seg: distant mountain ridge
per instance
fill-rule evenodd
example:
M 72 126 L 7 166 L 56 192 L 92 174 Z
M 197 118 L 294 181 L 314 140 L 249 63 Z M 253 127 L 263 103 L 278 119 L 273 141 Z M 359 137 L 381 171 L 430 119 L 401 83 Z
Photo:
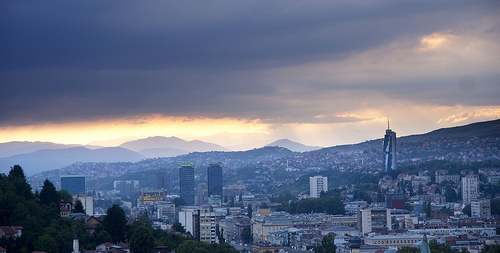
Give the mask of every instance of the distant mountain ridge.
M 133 151 L 141 153 L 147 156 L 153 152 L 157 155 L 154 156 L 162 156 L 161 153 L 165 151 L 165 157 L 170 156 L 169 153 L 184 153 L 186 154 L 192 152 L 220 151 L 228 151 L 228 149 L 219 145 L 211 143 L 196 140 L 190 141 L 186 141 L 182 139 L 175 137 L 171 137 L 155 136 L 136 140 L 123 143 L 119 147 L 125 148 Z
M 45 149 L 26 154 L 20 154 L 4 158 L 0 158 L 0 172 L 4 173 L 8 173 L 9 168 L 17 164 L 21 164 L 27 176 L 29 175 L 49 170 L 59 169 L 65 166 L 78 162 L 137 162 L 147 157 L 129 150 L 120 147 L 102 148 L 93 150 L 83 147 L 71 147 L 73 148 L 57 149 Z
M 281 139 L 264 146 L 277 146 L 286 148 L 292 151 L 299 152 L 304 152 L 320 149 L 323 147 L 315 146 L 307 146 L 303 144 L 289 140 L 290 139 Z

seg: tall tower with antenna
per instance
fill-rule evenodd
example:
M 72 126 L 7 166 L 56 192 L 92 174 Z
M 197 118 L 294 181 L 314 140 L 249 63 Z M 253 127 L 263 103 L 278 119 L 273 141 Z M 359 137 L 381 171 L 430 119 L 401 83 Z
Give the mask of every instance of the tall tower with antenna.
M 383 149 L 384 153 L 384 159 L 383 157 L 384 165 L 383 170 L 386 171 L 394 170 L 397 168 L 396 151 L 396 132 L 395 132 L 390 129 L 389 120 L 388 121 L 388 129 L 387 127 L 386 133 L 384 137 Z

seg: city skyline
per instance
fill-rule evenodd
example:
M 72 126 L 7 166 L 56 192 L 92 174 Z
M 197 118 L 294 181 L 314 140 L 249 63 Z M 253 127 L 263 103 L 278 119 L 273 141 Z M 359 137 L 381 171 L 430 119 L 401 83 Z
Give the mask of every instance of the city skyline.
M 119 6 L 109 2 L 89 3 L 44 3 L 32 2 L 28 5 L 16 1 L 0 3 L 2 44 L 0 50 L 0 142 L 21 141 L 47 141 L 66 144 L 95 144 L 111 146 L 121 141 L 154 136 L 174 136 L 188 140 L 200 139 L 238 150 L 259 146 L 284 138 L 311 146 L 327 147 L 381 138 L 389 114 L 392 127 L 400 136 L 425 133 L 437 129 L 496 119 L 500 113 L 500 57 L 499 5 L 495 1 L 467 2 L 446 1 L 442 2 L 420 1 L 401 3 L 397 1 L 385 0 L 373 2 L 359 2 L 331 1 L 327 2 L 275 1 L 188 3 L 123 1 Z

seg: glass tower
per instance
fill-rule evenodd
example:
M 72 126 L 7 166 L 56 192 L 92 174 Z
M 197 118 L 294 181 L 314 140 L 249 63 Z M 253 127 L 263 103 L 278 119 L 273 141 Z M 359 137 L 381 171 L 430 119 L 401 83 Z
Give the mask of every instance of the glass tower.
M 86 194 L 86 188 L 85 175 L 62 175 L 60 176 L 61 182 L 61 189 L 67 190 L 71 195 Z
M 186 164 L 181 164 L 181 166 L 179 169 L 179 175 L 180 193 L 180 197 L 185 201 L 187 205 L 194 205 L 195 200 L 194 179 L 194 168 L 192 167 L 192 163 L 188 163 Z
M 396 132 L 392 131 L 389 127 L 389 121 L 388 123 L 388 128 L 384 137 L 384 141 L 383 145 L 384 151 L 384 166 L 383 170 L 386 171 L 394 170 L 397 168 L 396 165 Z
M 216 163 L 212 164 L 209 164 L 209 166 L 207 170 L 208 178 L 208 196 L 215 195 L 219 195 L 221 198 L 223 193 L 222 186 L 223 182 L 221 181 L 223 180 L 222 171 L 220 164 Z

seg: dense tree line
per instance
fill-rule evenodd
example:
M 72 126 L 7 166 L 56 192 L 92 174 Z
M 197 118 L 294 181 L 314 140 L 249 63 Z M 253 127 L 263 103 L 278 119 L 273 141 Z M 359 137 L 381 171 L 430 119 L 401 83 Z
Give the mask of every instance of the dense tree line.
M 291 201 L 282 203 L 277 207 L 277 211 L 284 211 L 288 212 L 292 214 L 301 213 L 310 213 L 312 212 L 317 213 L 338 214 L 345 214 L 344 204 L 339 196 L 335 194 L 329 193 L 322 193 L 320 198 L 313 198 L 303 199 L 296 202 Z
M 213 244 L 202 243 L 185 234 L 174 234 L 158 229 L 153 229 L 145 215 L 140 217 L 129 226 L 124 210 L 115 204 L 107 209 L 107 214 L 102 223 L 98 224 L 95 232 L 89 232 L 85 227 L 83 219 L 61 219 L 59 205 L 60 200 L 72 201 L 71 195 L 65 190 L 57 191 L 51 181 L 45 180 L 41 191 L 33 194 L 20 165 L 14 165 L 8 175 L 0 174 L 0 225 L 5 226 L 23 226 L 21 238 L 7 237 L 0 238 L 0 246 L 6 248 L 8 252 L 31 252 L 37 250 L 49 253 L 66 252 L 72 252 L 72 243 L 76 232 L 80 242 L 80 248 L 90 250 L 105 242 L 117 243 L 121 241 L 127 241 L 134 253 L 139 252 L 152 253 L 154 246 L 164 245 L 168 251 L 183 252 L 207 252 L 211 253 L 220 252 L 232 253 L 237 251 L 227 243 Z M 82 212 L 84 207 L 77 205 L 75 211 Z

